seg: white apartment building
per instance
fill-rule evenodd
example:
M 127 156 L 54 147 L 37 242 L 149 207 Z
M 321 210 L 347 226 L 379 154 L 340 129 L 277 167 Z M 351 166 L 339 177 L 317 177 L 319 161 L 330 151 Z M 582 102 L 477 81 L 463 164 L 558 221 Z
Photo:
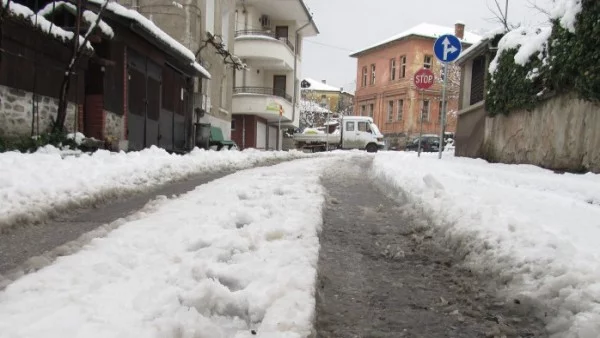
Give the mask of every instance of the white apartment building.
M 231 137 L 240 148 L 281 149 L 281 130 L 298 127 L 300 114 L 299 103 L 300 82 L 298 78 L 301 73 L 302 49 L 302 41 L 304 37 L 316 36 L 319 32 L 303 0 L 237 0 L 234 15 L 234 53 L 248 66 L 245 71 L 236 71 L 234 82 L 232 102 Z

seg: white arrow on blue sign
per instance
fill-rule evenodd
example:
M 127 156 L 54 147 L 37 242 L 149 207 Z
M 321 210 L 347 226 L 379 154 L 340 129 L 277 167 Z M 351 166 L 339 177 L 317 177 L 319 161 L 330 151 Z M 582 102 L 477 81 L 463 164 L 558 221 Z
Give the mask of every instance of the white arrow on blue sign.
M 434 45 L 434 52 L 436 56 L 440 61 L 445 62 L 452 62 L 456 60 L 459 56 L 461 52 L 462 48 L 461 42 L 456 36 L 449 34 L 440 36 L 435 42 Z

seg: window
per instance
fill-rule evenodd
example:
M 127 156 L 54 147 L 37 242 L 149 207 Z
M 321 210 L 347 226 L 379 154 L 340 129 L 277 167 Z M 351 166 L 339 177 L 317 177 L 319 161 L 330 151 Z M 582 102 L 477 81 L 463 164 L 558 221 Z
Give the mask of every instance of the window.
M 346 131 L 354 131 L 355 129 L 355 122 L 351 121 L 347 122 L 346 123 Z
M 405 55 L 400 57 L 400 64 L 399 77 L 401 78 L 405 78 L 406 76 L 406 61 L 407 59 Z
M 424 58 L 423 68 L 429 69 L 432 68 L 433 57 L 430 55 L 425 55 Z
M 397 110 L 397 120 L 400 121 L 403 119 L 403 109 L 404 101 L 405 100 L 401 99 L 399 101 L 398 99 Z
M 362 80 L 361 84 L 363 88 L 364 87 L 367 85 L 367 68 L 365 65 L 362 70 Z
M 368 123 L 366 122 L 358 122 L 358 131 L 371 133 L 372 132 L 370 127 Z
M 396 59 L 394 58 L 390 60 L 390 81 L 394 81 L 396 77 Z
M 485 55 L 477 57 L 473 60 L 472 69 L 471 85 L 470 98 L 469 102 L 471 106 L 472 105 L 483 100 L 484 100 L 485 79 L 486 67 Z
M 373 85 L 375 84 L 376 76 L 376 69 L 375 64 L 371 64 L 371 80 L 370 84 Z
M 366 116 L 366 107 L 365 105 L 361 105 L 360 116 Z
M 326 95 L 322 94 L 324 95 L 321 95 L 320 106 L 324 108 L 327 107 L 328 100 L 327 99 Z
M 236 122 L 233 118 L 231 121 L 231 130 L 234 131 L 235 131 L 236 125 L 235 121 Z
M 369 116 L 372 117 L 373 117 L 374 111 L 374 104 L 370 104 L 369 107 Z
M 392 122 L 393 121 L 394 107 L 394 102 L 395 101 L 391 100 L 388 102 L 388 106 L 387 117 L 388 122 Z
M 430 101 L 429 100 L 425 100 L 423 101 L 422 112 L 422 117 L 423 121 L 429 121 L 430 103 Z

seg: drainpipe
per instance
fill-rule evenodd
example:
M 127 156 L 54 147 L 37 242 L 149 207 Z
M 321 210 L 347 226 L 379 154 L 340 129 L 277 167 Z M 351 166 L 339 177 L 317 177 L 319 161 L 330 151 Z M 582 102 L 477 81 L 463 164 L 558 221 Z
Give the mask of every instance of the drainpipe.
M 295 40 L 294 63 L 294 68 L 293 72 L 294 86 L 293 85 L 294 90 L 292 104 L 293 105 L 292 112 L 292 124 L 295 120 L 296 110 L 297 93 L 298 81 L 296 80 L 297 72 L 297 61 L 299 42 L 299 32 L 313 22 L 313 18 L 311 14 L 308 22 L 299 28 L 295 32 Z

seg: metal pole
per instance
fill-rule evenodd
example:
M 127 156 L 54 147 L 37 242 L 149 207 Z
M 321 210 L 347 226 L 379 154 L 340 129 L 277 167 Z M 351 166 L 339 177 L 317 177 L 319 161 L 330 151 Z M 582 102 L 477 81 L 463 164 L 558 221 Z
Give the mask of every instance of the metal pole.
M 328 109 L 327 115 L 327 119 L 325 124 L 326 126 L 326 151 L 329 151 L 329 144 L 328 140 L 329 132 L 329 124 L 330 112 Z
M 443 136 L 444 138 L 444 132 L 446 108 L 446 92 L 448 75 L 447 72 L 447 63 L 444 63 L 443 71 L 444 77 L 443 87 L 442 94 L 442 112 L 439 112 L 442 114 L 441 119 L 440 134 L 438 159 L 441 159 L 444 146 L 444 142 Z
M 278 143 L 276 147 L 277 150 L 282 150 L 280 146 L 281 143 L 282 145 L 282 141 L 281 139 L 282 135 L 281 130 L 281 119 L 282 115 L 280 112 L 279 116 L 278 125 L 278 132 L 277 141 Z
M 421 153 L 422 140 L 423 128 L 423 123 L 424 103 L 424 90 L 421 90 L 421 103 L 420 122 L 420 129 L 418 145 L 418 157 L 420 157 Z

